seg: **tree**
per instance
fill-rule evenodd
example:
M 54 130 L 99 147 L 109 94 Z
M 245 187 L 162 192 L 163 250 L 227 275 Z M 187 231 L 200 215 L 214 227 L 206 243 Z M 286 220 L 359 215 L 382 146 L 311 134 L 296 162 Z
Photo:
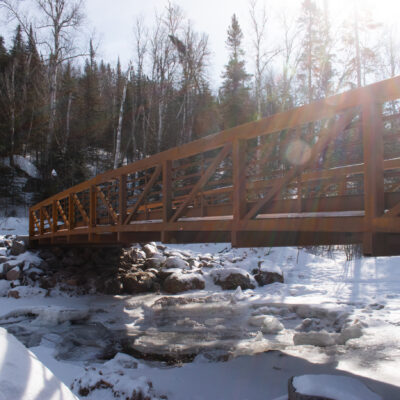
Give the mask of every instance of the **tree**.
M 257 0 L 251 0 L 249 12 L 250 14 L 252 34 L 252 45 L 255 57 L 255 66 L 254 81 L 255 97 L 257 113 L 257 120 L 263 117 L 262 107 L 262 102 L 271 95 L 270 93 L 266 93 L 267 86 L 265 81 L 266 77 L 266 72 L 272 60 L 280 53 L 280 49 L 276 48 L 276 47 L 268 49 L 266 48 L 268 16 L 267 17 L 265 2 L 261 10 L 257 10 Z
M 248 122 L 251 118 L 250 100 L 248 82 L 250 76 L 245 69 L 244 52 L 241 46 L 243 35 L 238 21 L 235 14 L 233 14 L 231 24 L 228 29 L 226 45 L 230 53 L 228 63 L 222 76 L 224 78 L 220 92 L 220 102 L 223 120 L 223 130 L 246 122 Z
M 329 31 L 329 21 L 325 7 L 325 16 L 314 0 L 304 0 L 302 4 L 301 13 L 298 22 L 300 30 L 304 32 L 302 43 L 302 51 L 299 64 L 299 78 L 300 88 L 304 101 L 310 103 L 317 99 L 323 98 L 329 95 L 331 90 L 331 81 L 333 77 L 332 64 L 332 55 L 330 52 L 331 41 Z M 326 8 L 328 3 L 325 3 Z

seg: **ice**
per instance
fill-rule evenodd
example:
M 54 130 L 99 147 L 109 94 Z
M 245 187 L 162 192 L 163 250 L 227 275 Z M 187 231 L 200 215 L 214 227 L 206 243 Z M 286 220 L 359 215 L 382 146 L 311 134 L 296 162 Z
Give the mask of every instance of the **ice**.
M 261 331 L 265 334 L 275 334 L 283 330 L 284 328 L 283 324 L 275 317 L 273 316 L 265 316 L 261 326 Z
M 318 396 L 335 399 L 358 400 L 381 400 L 382 398 L 369 390 L 368 388 L 356 379 L 344 376 L 326 375 L 320 374 L 322 375 L 306 375 L 295 377 L 293 380 L 293 386 L 301 394 L 312 396 Z
M 49 307 L 47 308 L 31 310 L 37 314 L 37 318 L 33 322 L 33 324 L 38 325 L 58 325 L 66 322 L 84 320 L 88 318 L 89 314 L 89 309 L 70 309 L 59 307 Z

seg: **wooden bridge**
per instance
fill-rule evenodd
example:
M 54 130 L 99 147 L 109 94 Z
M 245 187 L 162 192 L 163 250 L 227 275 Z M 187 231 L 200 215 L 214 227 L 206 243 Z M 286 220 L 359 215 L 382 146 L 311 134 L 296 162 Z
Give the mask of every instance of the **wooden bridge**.
M 33 245 L 64 244 L 124 244 L 141 241 L 154 240 L 170 243 L 231 241 L 234 246 L 295 246 L 362 243 L 364 255 L 379 255 L 400 254 L 400 79 L 396 77 L 230 129 L 160 153 L 98 176 L 60 193 L 30 208 L 30 240 Z

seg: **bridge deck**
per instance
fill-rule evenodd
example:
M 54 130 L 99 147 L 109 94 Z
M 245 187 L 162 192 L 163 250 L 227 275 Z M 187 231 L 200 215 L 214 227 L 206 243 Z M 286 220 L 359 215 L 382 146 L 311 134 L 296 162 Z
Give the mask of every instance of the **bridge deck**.
M 105 173 L 45 200 L 30 209 L 30 239 L 32 244 L 110 244 L 152 240 L 167 242 L 198 242 L 231 241 L 234 246 L 270 246 L 362 243 L 365 255 L 400 254 L 400 117 L 398 101 L 400 97 L 400 76 L 392 79 L 348 92 L 209 136 Z

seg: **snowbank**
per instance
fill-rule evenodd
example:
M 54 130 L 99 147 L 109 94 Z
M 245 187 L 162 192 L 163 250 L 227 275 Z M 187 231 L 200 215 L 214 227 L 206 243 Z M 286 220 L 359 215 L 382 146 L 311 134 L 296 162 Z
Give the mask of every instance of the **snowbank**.
M 367 387 L 357 380 L 351 377 L 331 375 L 305 375 L 293 378 L 293 386 L 298 393 L 311 396 L 318 396 L 335 399 L 358 400 L 381 400 L 381 397 L 370 391 Z
M 0 358 L 0 400 L 35 400 L 39 399 L 54 400 L 77 400 L 78 398 L 72 394 L 65 384 L 55 377 L 51 371 L 42 364 L 32 352 L 28 350 L 13 336 L 7 333 L 6 329 L 0 328 L 0 347 L 1 351 Z

